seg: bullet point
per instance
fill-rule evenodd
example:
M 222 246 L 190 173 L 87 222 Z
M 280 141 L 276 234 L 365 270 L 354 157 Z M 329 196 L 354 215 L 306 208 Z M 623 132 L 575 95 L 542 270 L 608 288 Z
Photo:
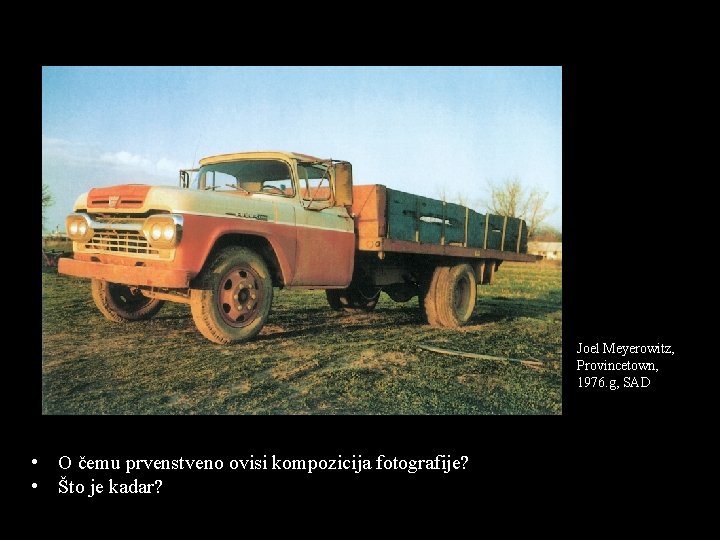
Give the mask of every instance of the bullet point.
M 32 483 L 32 487 L 33 489 L 37 488 L 37 483 Z
M 32 464 L 37 464 L 37 459 L 33 458 L 32 460 Z

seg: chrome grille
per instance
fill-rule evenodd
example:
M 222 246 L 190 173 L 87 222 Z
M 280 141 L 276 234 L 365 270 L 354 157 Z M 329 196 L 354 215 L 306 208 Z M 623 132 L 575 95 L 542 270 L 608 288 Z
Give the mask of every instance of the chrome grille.
M 141 231 L 113 230 L 95 230 L 93 236 L 88 242 L 84 244 L 85 249 L 104 252 L 114 252 L 145 255 L 159 255 L 159 250 L 150 247 L 147 240 Z

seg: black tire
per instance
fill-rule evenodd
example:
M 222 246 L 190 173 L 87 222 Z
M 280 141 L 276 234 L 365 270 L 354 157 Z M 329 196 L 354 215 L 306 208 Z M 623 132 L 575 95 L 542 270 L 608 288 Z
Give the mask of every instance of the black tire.
M 354 312 L 361 311 L 371 312 L 375 307 L 380 297 L 381 289 L 376 287 L 361 287 L 354 283 L 349 288 L 343 289 L 330 289 L 326 290 L 326 297 L 331 309 L 338 311 Z
M 326 297 L 329 305 L 333 310 L 338 311 L 342 310 L 343 305 L 340 299 L 341 295 L 344 290 L 332 289 L 326 289 Z
M 359 310 L 367 312 L 370 312 L 374 310 L 380 298 L 381 290 L 377 288 L 376 292 L 370 294 L 366 296 L 362 291 L 358 290 L 352 293 L 350 310 L 356 311 Z
M 451 328 L 455 328 L 465 325 L 471 318 L 476 304 L 477 292 L 476 277 L 471 266 L 467 264 L 460 264 L 448 269 L 448 271 L 441 273 L 438 277 L 434 299 L 436 312 L 440 325 Z
M 482 284 L 492 284 L 493 279 L 496 267 L 496 260 L 486 260 L 483 269 Z
M 418 295 L 418 289 L 415 285 L 407 284 L 403 284 L 401 285 L 395 285 L 382 289 L 394 302 L 403 303 L 410 301 L 414 297 Z
M 106 319 L 119 323 L 125 323 L 150 319 L 163 307 L 164 301 L 143 296 L 139 290 L 125 285 L 113 283 L 97 279 L 91 279 L 91 286 L 92 297 L 96 306 Z
M 444 326 L 441 321 L 439 311 L 437 299 L 438 295 L 438 284 L 442 278 L 443 280 L 451 268 L 442 266 L 438 266 L 434 270 L 430 278 L 426 283 L 421 292 L 419 303 L 425 314 L 425 321 L 432 326 Z
M 216 343 L 225 344 L 249 340 L 258 334 L 264 325 L 269 315 L 273 296 L 272 279 L 266 264 L 262 257 L 252 250 L 244 247 L 228 247 L 218 252 L 198 277 L 196 286 L 191 289 L 190 295 L 192 316 L 196 326 L 203 336 Z

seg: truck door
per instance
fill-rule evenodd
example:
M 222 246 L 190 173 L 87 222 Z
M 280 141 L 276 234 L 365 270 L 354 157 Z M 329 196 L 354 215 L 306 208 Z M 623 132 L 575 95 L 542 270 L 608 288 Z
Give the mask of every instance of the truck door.
M 303 208 L 296 211 L 297 240 L 296 257 L 296 270 L 292 285 L 303 286 L 334 287 L 347 287 L 352 279 L 355 245 L 354 222 L 344 207 L 334 207 L 327 174 L 323 174 L 323 169 L 308 166 L 298 165 L 298 171 L 300 178 L 300 198 Z

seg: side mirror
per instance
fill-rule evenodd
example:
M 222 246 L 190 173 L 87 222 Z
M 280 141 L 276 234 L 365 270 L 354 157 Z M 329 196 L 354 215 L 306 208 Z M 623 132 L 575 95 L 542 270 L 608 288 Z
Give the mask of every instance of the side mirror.
M 335 175 L 335 202 L 336 206 L 351 206 L 353 203 L 352 165 L 348 162 L 339 162 L 334 165 Z
M 181 188 L 185 188 L 186 189 L 189 187 L 190 183 L 190 175 L 188 170 L 180 170 L 179 173 L 180 178 L 180 182 L 179 183 Z

